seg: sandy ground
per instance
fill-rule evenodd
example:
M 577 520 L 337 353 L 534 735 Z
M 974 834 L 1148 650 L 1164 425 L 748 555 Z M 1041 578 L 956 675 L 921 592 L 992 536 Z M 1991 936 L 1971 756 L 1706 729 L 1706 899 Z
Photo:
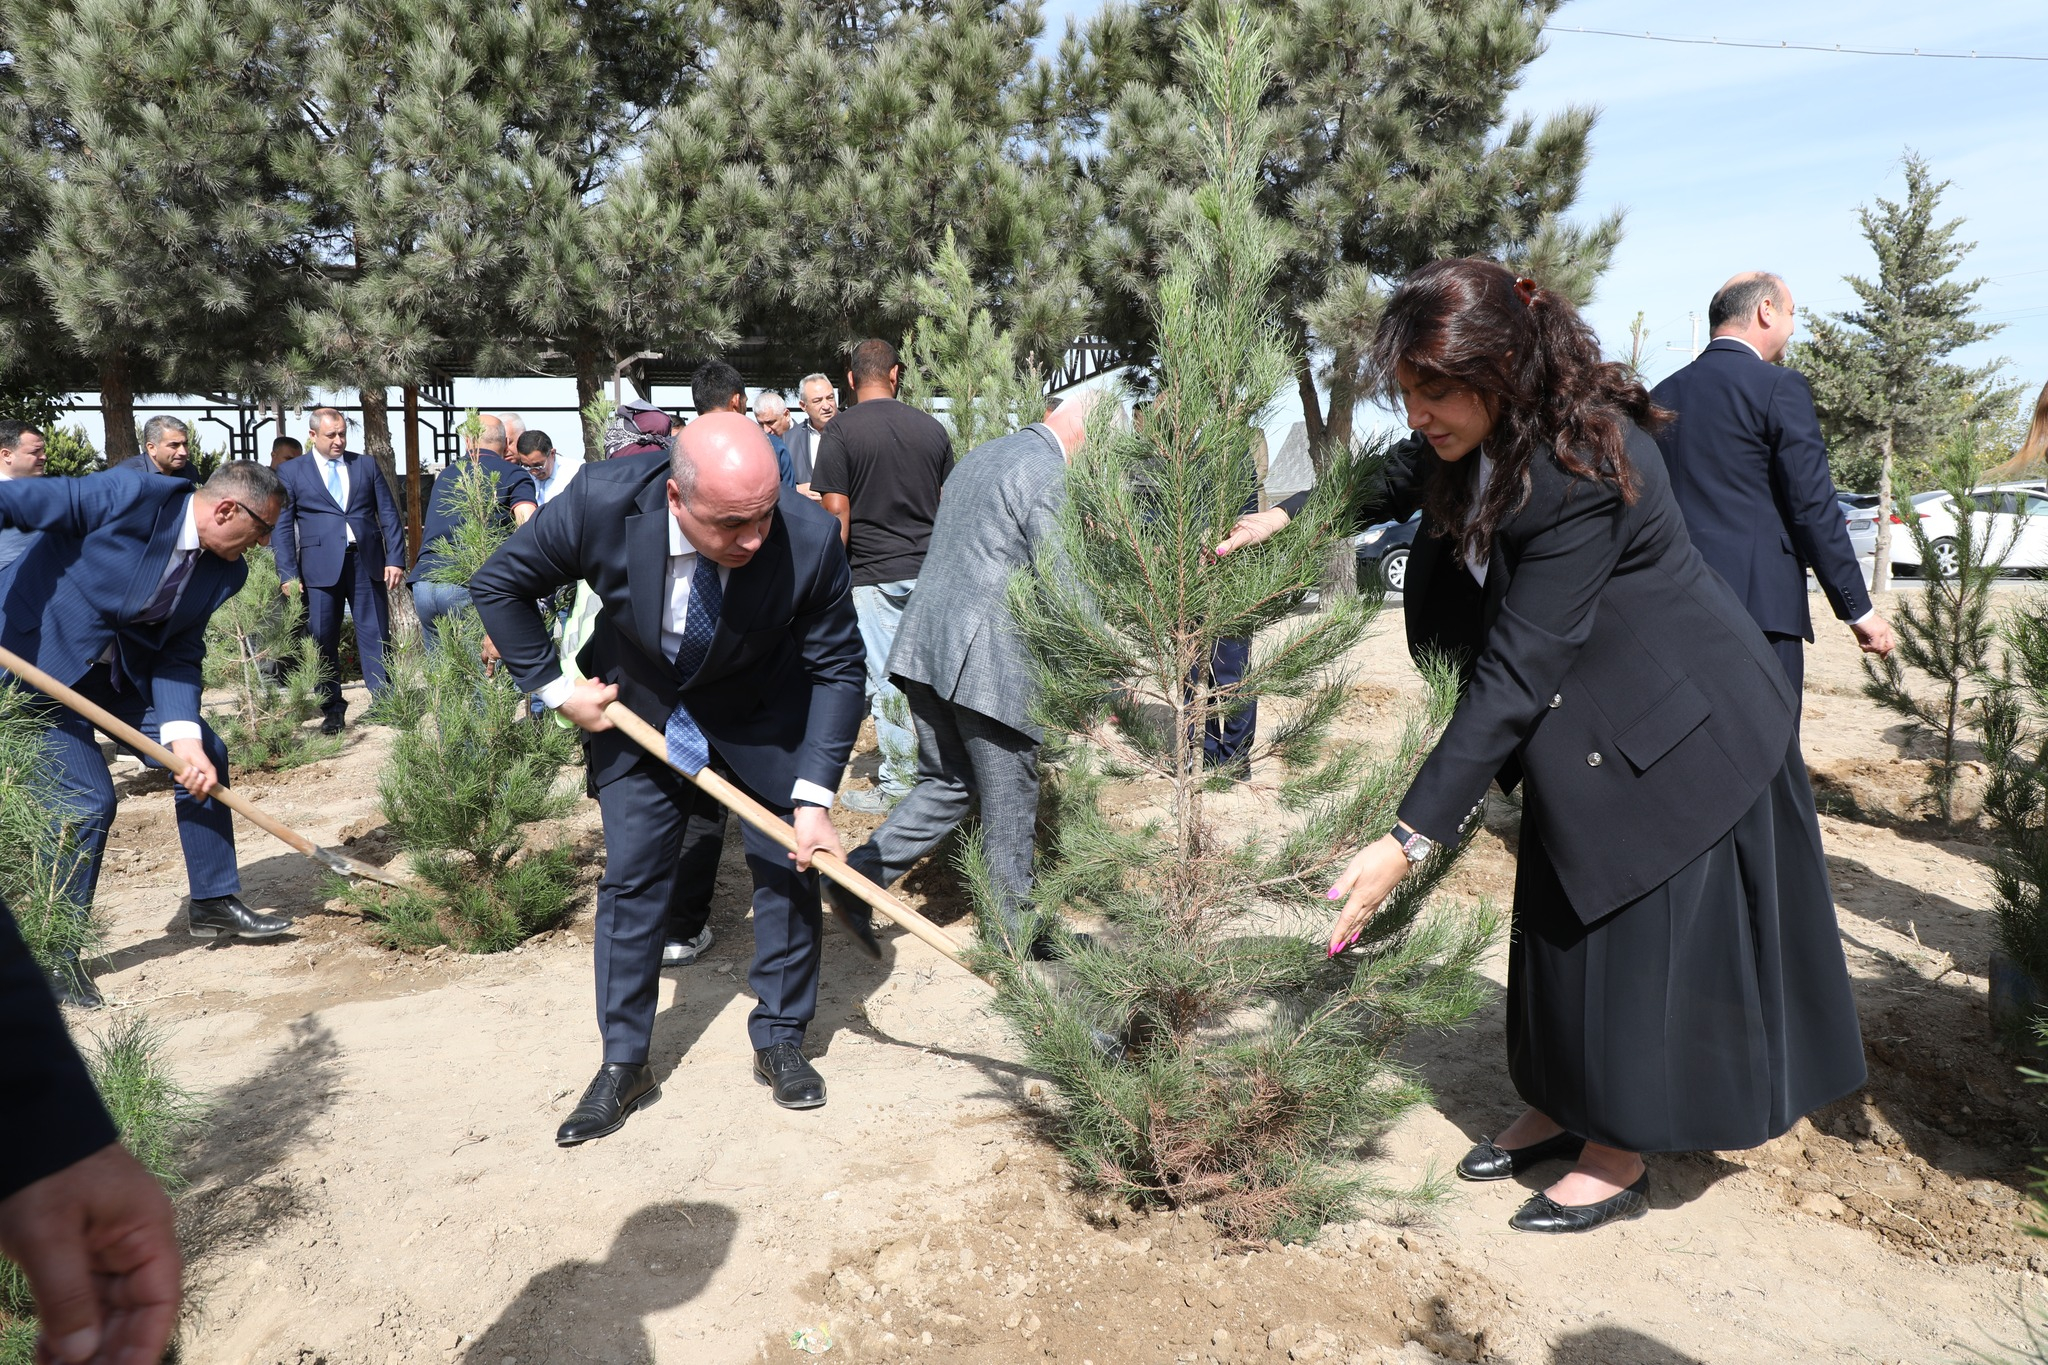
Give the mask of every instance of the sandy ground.
M 588 945 L 599 849 L 589 802 L 556 833 L 587 850 L 589 886 L 570 926 L 494 959 L 379 950 L 354 917 L 324 911 L 321 871 L 245 825 L 240 834 L 246 893 L 296 919 L 281 941 L 211 947 L 183 933 L 183 879 L 163 779 L 122 764 L 124 799 L 100 901 L 111 931 L 105 988 L 116 1012 L 143 1011 L 167 1034 L 176 1071 L 212 1103 L 182 1203 L 194 1288 L 184 1358 L 205 1365 L 746 1361 L 803 1359 L 790 1334 L 814 1328 L 847 1360 L 1158 1362 L 1489 1360 L 1570 1365 L 1746 1365 L 1761 1361 L 1948 1362 L 2014 1333 L 2013 1302 L 2037 1289 L 2048 1260 L 2014 1226 L 2043 1111 L 1986 1036 L 1987 843 L 1934 828 L 1910 809 L 1924 771 L 1893 721 L 1861 698 L 1849 632 L 1831 622 L 1811 655 L 1805 733 L 1871 1060 L 1870 1087 L 1762 1150 L 1654 1160 L 1652 1215 L 1581 1239 L 1531 1239 L 1504 1227 L 1523 1188 L 1459 1185 L 1420 1222 L 1332 1227 L 1314 1247 L 1226 1248 L 1197 1220 L 1105 1210 L 1069 1188 L 1038 1130 L 1048 1097 L 986 1006 L 985 989 L 906 936 L 873 964 L 832 938 L 811 1049 L 831 1088 L 825 1109 L 781 1112 L 749 1076 L 745 869 L 727 858 L 706 961 L 666 975 L 654 1048 L 663 1094 L 613 1138 L 563 1151 L 551 1136 L 598 1062 Z M 1408 1057 L 1437 1095 L 1387 1136 L 1378 1164 L 1394 1184 L 1442 1170 L 1512 1115 L 1496 1003 L 1459 1032 L 1415 1040 Z M 358 729 L 341 757 L 279 777 L 248 775 L 241 787 L 316 838 L 381 857 L 374 784 L 386 735 Z M 1416 687 L 1390 620 L 1360 655 L 1359 733 L 1391 724 Z M 1499 802 L 1448 894 L 1506 900 L 1515 817 Z M 910 878 L 911 900 L 957 920 L 959 891 L 943 867 Z M 872 825 L 841 813 L 850 841 Z

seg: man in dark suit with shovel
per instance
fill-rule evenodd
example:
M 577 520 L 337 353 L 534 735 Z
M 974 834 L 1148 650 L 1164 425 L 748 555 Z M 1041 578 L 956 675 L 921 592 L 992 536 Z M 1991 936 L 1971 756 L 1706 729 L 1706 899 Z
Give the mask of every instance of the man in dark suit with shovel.
M 835 519 L 780 483 L 774 454 L 760 428 L 739 414 L 717 411 L 685 427 L 672 456 L 650 453 L 591 466 L 490 559 L 471 581 L 471 598 L 517 683 L 589 733 L 588 779 L 601 808 L 607 851 L 594 948 L 604 1063 L 556 1138 L 565 1147 L 616 1131 L 656 1087 L 648 1062 L 664 928 L 683 831 L 704 793 L 611 726 L 604 709 L 615 700 L 666 733 L 672 761 L 690 772 L 708 765 L 791 822 L 798 845 L 793 855 L 750 825 L 744 835 L 754 883 L 755 959 L 750 980 L 759 1001 L 748 1021 L 756 1076 L 785 1108 L 813 1108 L 825 1103 L 825 1083 L 800 1050 L 818 995 L 820 906 L 811 855 L 841 852 L 828 815 L 864 710 L 864 656 L 850 596 L 850 575 Z M 587 582 L 603 608 L 579 663 L 586 681 L 570 683 L 534 603 L 577 580 Z

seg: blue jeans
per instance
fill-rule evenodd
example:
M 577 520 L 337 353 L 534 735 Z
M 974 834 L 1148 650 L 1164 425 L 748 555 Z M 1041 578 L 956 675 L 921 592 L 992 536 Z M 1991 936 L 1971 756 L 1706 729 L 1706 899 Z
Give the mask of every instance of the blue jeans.
M 868 684 L 880 758 L 877 785 L 892 798 L 904 796 L 916 782 L 918 746 L 903 693 L 888 679 L 887 660 L 903 613 L 915 589 L 916 579 L 852 587 L 859 629 L 866 652 Z
M 440 643 L 436 622 L 442 617 L 469 605 L 471 600 L 468 588 L 461 586 L 423 580 L 412 584 L 413 603 L 421 628 L 425 646 L 430 651 L 437 650 Z

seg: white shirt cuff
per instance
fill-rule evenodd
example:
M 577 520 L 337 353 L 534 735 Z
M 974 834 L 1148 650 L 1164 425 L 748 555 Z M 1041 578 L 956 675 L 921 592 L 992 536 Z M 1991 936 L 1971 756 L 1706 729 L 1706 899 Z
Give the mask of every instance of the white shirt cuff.
M 203 737 L 200 725 L 193 721 L 165 721 L 159 725 L 159 742 L 167 746 L 181 740 L 199 740 Z
M 835 803 L 835 793 L 820 785 L 799 778 L 793 785 L 791 798 L 793 804 L 800 803 L 818 806 L 830 810 Z
M 1874 607 L 1864 614 L 1848 623 L 1852 628 L 1862 626 L 1874 620 L 1879 615 L 1875 607 Z
M 550 709 L 556 709 L 573 691 L 575 683 L 564 673 L 543 686 L 535 694 L 542 704 Z

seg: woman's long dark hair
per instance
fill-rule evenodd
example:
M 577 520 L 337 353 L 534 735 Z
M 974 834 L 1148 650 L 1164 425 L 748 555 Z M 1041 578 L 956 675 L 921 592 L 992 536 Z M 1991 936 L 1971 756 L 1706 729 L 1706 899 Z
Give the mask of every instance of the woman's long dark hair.
M 1476 517 L 1469 509 L 1477 458 L 1445 464 L 1424 492 L 1424 507 L 1439 533 L 1452 535 L 1482 561 L 1500 524 L 1514 514 L 1529 497 L 1531 460 L 1546 446 L 1572 475 L 1611 482 L 1632 503 L 1639 487 L 1625 450 L 1628 423 L 1654 428 L 1669 416 L 1654 407 L 1644 386 L 1621 365 L 1603 359 L 1597 337 L 1568 300 L 1481 258 L 1439 260 L 1417 271 L 1395 291 L 1380 321 L 1371 350 L 1372 370 L 1389 401 L 1399 401 L 1396 367 L 1404 362 L 1423 378 L 1474 391 L 1495 415 L 1495 424 L 1482 445 L 1492 470 Z

